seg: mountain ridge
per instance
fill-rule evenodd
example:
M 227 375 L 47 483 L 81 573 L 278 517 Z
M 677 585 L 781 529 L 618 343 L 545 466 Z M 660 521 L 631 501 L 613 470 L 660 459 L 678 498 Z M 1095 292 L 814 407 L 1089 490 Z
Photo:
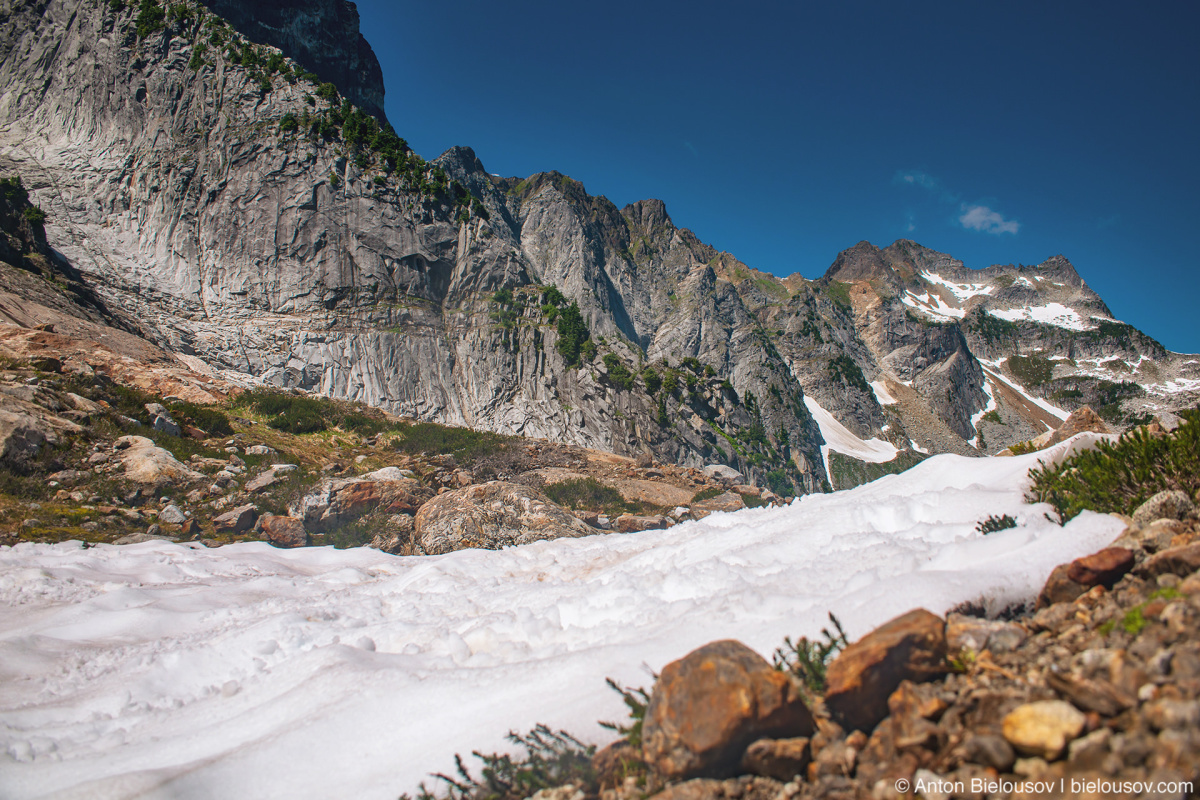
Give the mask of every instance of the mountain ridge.
M 1042 433 L 1053 393 L 1063 418 L 1074 400 L 1097 396 L 1118 428 L 1139 417 L 1195 402 L 1200 376 L 1195 367 L 1116 319 L 1064 257 L 1053 257 L 1037 267 L 993 266 L 974 272 L 952 257 L 903 239 L 881 248 L 864 241 L 846 249 L 817 280 L 759 272 L 673 223 L 664 203 L 650 198 L 620 207 L 554 170 L 519 179 L 491 176 L 472 149 L 456 146 L 429 163 L 349 98 L 373 91 L 326 87 L 286 53 L 256 43 L 199 7 L 139 39 L 132 14 L 73 0 L 52 0 L 41 15 L 19 2 L 13 28 L 0 37 L 0 170 L 20 174 L 49 213 L 47 234 L 112 307 L 139 323 L 152 343 L 254 381 L 362 401 L 421 419 L 544 438 L 689 465 L 730 462 L 754 481 L 803 492 L 845 484 L 827 473 L 830 436 L 813 417 L 825 412 L 859 440 L 878 439 L 900 454 L 990 452 Z M 578 364 L 562 354 L 558 318 L 575 302 L 590 342 Z M 1028 387 L 1012 374 L 1012 358 L 1034 359 L 1044 380 Z M 1001 374 L 1020 388 L 998 391 Z

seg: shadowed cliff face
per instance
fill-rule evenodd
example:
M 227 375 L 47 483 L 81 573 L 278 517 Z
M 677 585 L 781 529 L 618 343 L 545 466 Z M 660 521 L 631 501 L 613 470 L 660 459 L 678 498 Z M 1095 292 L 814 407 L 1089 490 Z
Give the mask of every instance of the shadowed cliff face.
M 368 113 L 385 120 L 383 72 L 374 53 L 359 29 L 359 16 L 355 4 L 346 0 L 256 0 L 249 2 L 234 0 L 202 0 L 213 12 L 227 20 L 251 40 L 278 48 L 306 69 L 317 74 L 321 80 L 335 84 L 343 95 Z
M 823 439 L 803 400 L 808 394 L 861 438 L 883 438 L 904 450 L 915 437 L 926 449 L 976 454 L 976 418 L 989 403 L 978 352 L 995 362 L 1031 347 L 1135 356 L 1153 346 L 1109 326 L 1093 335 L 988 315 L 1051 302 L 1072 305 L 1083 318 L 1108 311 L 1062 258 L 1037 268 L 994 267 L 974 273 L 950 257 L 904 240 L 882 250 L 863 242 L 840 256 L 823 280 L 781 279 L 754 270 L 676 226 L 659 200 L 618 207 L 554 171 L 523 179 L 491 177 L 470 148 L 455 148 L 428 164 L 353 108 L 383 104 L 377 65 L 359 34 L 352 4 L 304 0 L 230 8 L 232 27 L 206 13 L 166 19 L 161 29 L 137 34 L 134 9 L 70 0 L 17 3 L 0 35 L 0 174 L 18 173 L 44 210 L 49 242 L 91 281 L 110 309 L 136 320 L 156 345 L 270 382 L 363 401 L 424 419 L 537 437 L 693 465 L 731 463 L 753 480 L 814 492 L 828 481 L 819 449 Z M 561 349 L 558 319 L 576 302 L 591 337 L 577 363 Z M 870 383 L 892 381 L 903 402 L 883 406 Z M 945 287 L 955 281 L 989 284 L 964 301 Z M 998 426 L 987 441 L 1002 444 L 1027 428 Z M 319 72 L 318 56 L 340 61 L 345 77 Z M 338 84 L 342 97 L 319 90 L 325 79 Z M 261 45 L 258 35 L 281 48 L 284 59 Z

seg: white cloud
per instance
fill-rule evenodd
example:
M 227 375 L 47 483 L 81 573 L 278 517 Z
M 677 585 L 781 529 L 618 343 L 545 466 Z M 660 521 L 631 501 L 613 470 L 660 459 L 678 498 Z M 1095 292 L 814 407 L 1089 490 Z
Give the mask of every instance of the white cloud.
M 929 174 L 919 171 L 897 171 L 895 178 L 895 182 L 918 186 L 928 189 L 933 189 L 937 188 L 938 184 L 937 180 Z
M 999 213 L 983 205 L 964 205 L 959 220 L 964 228 L 998 235 L 1004 233 L 1017 234 L 1020 224 L 1014 220 L 1007 220 Z

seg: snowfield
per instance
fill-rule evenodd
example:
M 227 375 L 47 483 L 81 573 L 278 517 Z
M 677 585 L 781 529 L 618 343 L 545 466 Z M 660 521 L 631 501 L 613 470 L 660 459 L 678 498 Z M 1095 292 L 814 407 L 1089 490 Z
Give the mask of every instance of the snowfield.
M 212 548 L 162 543 L 84 548 L 75 543 L 0 548 L 0 796 L 7 798 L 388 798 L 413 789 L 431 771 L 453 769 L 453 754 L 504 748 L 503 734 L 542 722 L 599 743 L 612 739 L 596 720 L 624 718 L 623 704 L 603 678 L 648 687 L 652 670 L 715 638 L 738 638 L 768 657 L 785 635 L 816 635 L 832 609 L 853 638 L 915 606 L 941 612 L 966 599 L 1003 604 L 1033 597 L 1053 566 L 1102 547 L 1118 535 L 1123 525 L 1112 517 L 1086 513 L 1061 529 L 1021 501 L 1028 469 L 1049 454 L 1059 457 L 1090 436 L 1086 434 L 1038 455 L 985 459 L 939 455 L 906 472 L 846 492 L 806 497 L 787 508 L 746 510 L 660 531 L 544 542 L 497 552 L 465 551 L 438 557 L 395 557 L 365 548 L 278 550 L 261 543 Z M 1014 514 L 1020 527 L 983 537 L 974 528 L 988 514 Z

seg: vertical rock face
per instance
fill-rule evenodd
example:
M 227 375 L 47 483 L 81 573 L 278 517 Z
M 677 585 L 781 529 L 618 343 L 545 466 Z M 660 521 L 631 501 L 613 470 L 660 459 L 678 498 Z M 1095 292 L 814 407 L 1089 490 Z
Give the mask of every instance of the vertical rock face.
M 807 394 L 857 437 L 883 439 L 904 450 L 915 437 L 935 451 L 979 453 L 982 415 L 1011 356 L 1042 348 L 1055 357 L 1053 381 L 1067 380 L 1067 359 L 1094 359 L 1070 385 L 1050 382 L 1036 391 L 1080 392 L 1087 402 L 1110 388 L 1095 383 L 1115 353 L 1127 369 L 1149 370 L 1141 355 L 1153 355 L 1162 377 L 1189 377 L 1155 342 L 1110 319 L 1107 309 L 1061 256 L 1037 268 L 965 269 L 959 261 L 904 240 L 882 249 L 863 242 L 842 254 L 819 282 L 761 274 L 675 225 L 661 201 L 647 200 L 620 209 L 567 176 L 548 171 L 523 179 L 493 177 L 469 148 L 454 148 L 428 164 L 356 110 L 383 113 L 379 65 L 358 31 L 355 6 L 340 0 L 284 0 L 242 5 L 220 0 L 138 31 L 138 7 L 69 0 L 16 0 L 0 33 L 0 175 L 18 174 L 47 215 L 46 240 L 93 286 L 98 306 L 132 321 L 158 346 L 266 381 L 361 401 L 427 420 L 538 437 L 695 466 L 723 462 L 783 493 L 815 491 L 828 484 L 820 448 L 825 440 L 804 402 Z M 1022 439 L 1035 414 L 1013 400 L 986 433 L 991 450 Z M 591 338 L 559 340 L 559 319 L 576 303 Z M 900 395 L 884 404 L 871 381 Z M 1058 314 L 1069 327 L 1038 321 Z

